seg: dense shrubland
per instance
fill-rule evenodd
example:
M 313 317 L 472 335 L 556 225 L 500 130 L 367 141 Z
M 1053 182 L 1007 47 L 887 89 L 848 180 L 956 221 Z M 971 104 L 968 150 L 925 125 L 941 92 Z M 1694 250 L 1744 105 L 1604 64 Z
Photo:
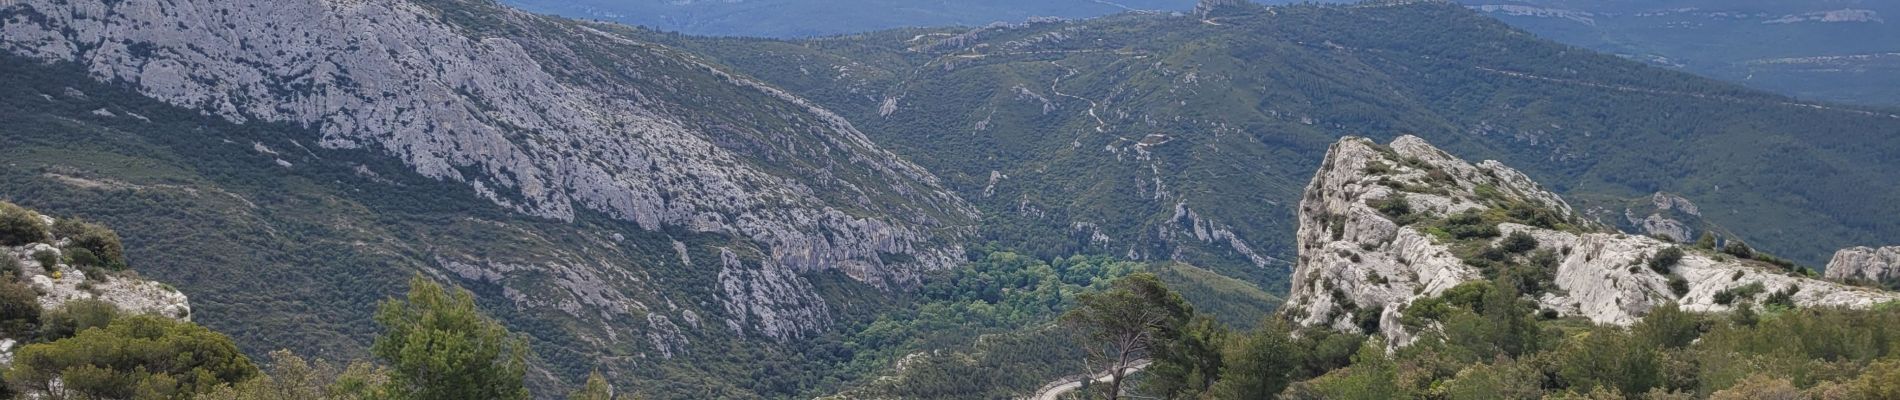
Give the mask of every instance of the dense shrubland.
M 1868 310 L 1791 308 L 1784 305 L 1742 305 L 1734 312 L 1710 314 L 1683 312 L 1671 303 L 1654 309 L 1632 327 L 1597 325 L 1581 319 L 1544 317 L 1514 286 L 1475 280 L 1407 307 L 1405 323 L 1423 334 L 1414 344 L 1388 349 L 1383 337 L 1292 327 L 1274 318 L 1247 332 L 1187 322 L 1202 318 L 1191 311 L 1144 326 L 1152 340 L 1145 352 L 1156 364 L 1132 379 L 1130 396 L 1217 399 L 1381 399 L 1404 398 L 1445 399 L 1545 398 L 1740 399 L 1785 398 L 1836 399 L 1889 399 L 1900 393 L 1894 379 L 1900 376 L 1900 305 L 1886 304 Z M 1083 303 L 1083 312 L 1104 312 L 1088 308 L 1119 307 L 1120 311 L 1174 308 L 1162 294 L 1145 303 Z M 1112 291 L 1140 292 L 1142 284 L 1117 284 Z M 1181 351 L 1203 348 L 1212 337 L 1219 351 Z M 1100 330 L 1116 328 L 1094 323 L 1083 328 Z

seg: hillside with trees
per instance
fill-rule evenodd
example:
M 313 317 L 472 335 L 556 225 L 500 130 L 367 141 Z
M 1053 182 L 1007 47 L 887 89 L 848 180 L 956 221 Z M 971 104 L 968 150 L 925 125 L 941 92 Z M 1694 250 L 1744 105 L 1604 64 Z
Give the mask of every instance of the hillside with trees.
M 1507 162 L 1572 199 L 1599 220 L 1622 219 L 1631 202 L 1663 191 L 1699 204 L 1703 220 L 1741 234 L 1741 240 L 1806 265 L 1820 265 L 1839 247 L 1876 244 L 1900 234 L 1887 206 L 1900 201 L 1900 189 L 1881 183 L 1900 171 L 1893 159 L 1900 122 L 1899 112 L 1801 101 L 1547 41 L 1455 4 L 1436 2 L 1376 2 L 1352 5 L 1224 6 L 1205 16 L 1119 15 L 1083 21 L 1044 21 L 966 29 L 909 29 L 805 40 L 713 39 L 646 33 L 649 37 L 711 56 L 840 111 L 876 139 L 931 169 L 985 212 L 984 240 L 1018 244 L 1034 254 L 1101 253 L 1133 258 L 1184 260 L 1272 288 L 1282 287 L 1294 226 L 1290 207 L 1327 144 L 1344 135 L 1416 134 L 1461 154 Z

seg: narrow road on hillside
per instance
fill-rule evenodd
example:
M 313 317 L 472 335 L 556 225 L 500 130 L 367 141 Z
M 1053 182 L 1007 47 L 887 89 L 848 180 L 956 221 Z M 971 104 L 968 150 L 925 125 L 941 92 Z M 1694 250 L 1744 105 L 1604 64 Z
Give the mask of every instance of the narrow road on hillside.
M 1101 383 L 1107 383 L 1111 376 L 1110 371 L 1104 370 L 1091 377 L 1076 376 L 1066 377 L 1051 382 L 1045 385 L 1033 395 L 1026 398 L 1032 400 L 1055 400 L 1068 393 L 1081 388 L 1086 380 Z M 1124 369 L 1125 376 L 1141 370 L 1150 365 L 1150 360 L 1140 360 Z

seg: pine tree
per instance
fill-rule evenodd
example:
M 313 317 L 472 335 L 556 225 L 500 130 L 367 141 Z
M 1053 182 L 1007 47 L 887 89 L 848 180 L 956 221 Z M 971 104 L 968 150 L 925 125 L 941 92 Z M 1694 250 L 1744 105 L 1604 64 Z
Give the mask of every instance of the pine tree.
M 392 368 L 388 392 L 395 399 L 432 400 L 479 399 L 525 399 L 530 396 L 524 385 L 527 350 L 526 343 L 497 322 L 483 315 L 475 306 L 472 294 L 464 289 L 448 290 L 418 274 L 411 279 L 411 287 L 406 299 L 391 299 L 382 304 L 375 319 L 386 331 L 372 346 L 371 353 Z

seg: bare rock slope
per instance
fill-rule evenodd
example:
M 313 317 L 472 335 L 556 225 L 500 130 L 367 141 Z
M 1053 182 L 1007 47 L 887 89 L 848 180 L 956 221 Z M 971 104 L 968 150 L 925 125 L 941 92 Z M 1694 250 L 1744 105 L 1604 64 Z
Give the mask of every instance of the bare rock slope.
M 1496 274 L 1488 260 L 1520 260 L 1543 253 L 1544 263 L 1531 262 L 1551 287 L 1533 295 L 1543 308 L 1561 315 L 1585 317 L 1598 323 L 1627 325 L 1636 321 L 1654 306 L 1674 302 L 1688 310 L 1719 311 L 1781 294 L 1798 306 L 1864 307 L 1900 299 L 1900 294 L 1812 279 L 1774 264 L 1691 247 L 1656 238 L 1619 233 L 1577 213 L 1563 199 L 1547 191 L 1521 173 L 1494 161 L 1469 164 L 1412 136 L 1403 136 L 1384 146 L 1363 138 L 1348 137 L 1333 145 L 1300 204 L 1299 255 L 1290 297 L 1283 311 L 1300 324 L 1350 330 L 1373 328 L 1400 345 L 1414 336 L 1398 323 L 1404 308 L 1415 300 L 1436 296 L 1457 285 Z M 1536 240 L 1507 252 L 1501 242 L 1519 232 Z M 1681 257 L 1658 256 L 1680 250 Z M 1659 257 L 1673 260 L 1650 262 Z
M 99 80 L 124 82 L 153 98 L 239 122 L 264 121 L 302 125 L 321 133 L 311 146 L 378 151 L 400 159 L 424 176 L 465 183 L 492 202 L 531 215 L 564 220 L 592 211 L 655 230 L 670 227 L 744 237 L 765 245 L 770 261 L 796 270 L 840 268 L 859 280 L 881 285 L 913 281 L 916 270 L 942 266 L 961 253 L 946 237 L 974 212 L 963 200 L 940 187 L 936 176 L 874 145 L 845 120 L 802 99 L 670 49 L 607 32 L 582 23 L 524 13 L 484 0 L 389 1 L 307 0 L 261 2 L 127 0 L 25 0 L 0 4 L 0 50 L 42 61 L 77 63 Z

